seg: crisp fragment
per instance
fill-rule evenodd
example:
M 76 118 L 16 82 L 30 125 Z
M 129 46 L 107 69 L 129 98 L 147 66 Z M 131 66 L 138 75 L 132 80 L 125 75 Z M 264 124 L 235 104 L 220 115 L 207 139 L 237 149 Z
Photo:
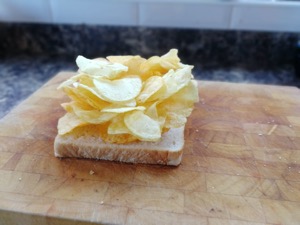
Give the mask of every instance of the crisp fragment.
M 184 67 L 175 71 L 173 70 L 171 70 L 166 74 L 162 77 L 166 86 L 166 91 L 162 97 L 161 96 L 161 100 L 165 99 L 171 96 L 180 90 L 184 87 L 187 86 L 192 77 L 191 73 L 192 67 L 193 66 L 187 66 L 185 67 Z
M 66 113 L 64 116 L 59 119 L 58 124 L 58 131 L 59 135 L 63 135 L 70 132 L 71 131 L 75 128 L 86 124 L 88 123 L 84 122 L 77 117 L 74 113 Z
M 147 141 L 158 141 L 161 137 L 161 133 L 159 123 L 143 113 L 142 111 L 135 111 L 125 115 L 124 120 L 125 124 L 132 134 L 139 138 L 140 140 Z
M 149 78 L 144 82 L 144 84 L 143 88 L 141 92 L 137 98 L 137 100 L 139 103 L 143 103 L 147 101 L 147 100 L 161 89 L 163 89 L 162 88 L 164 84 L 162 77 L 158 76 L 153 76 Z
M 78 84 L 76 88 L 73 89 L 73 93 L 74 93 L 82 100 L 80 101 L 84 101 L 94 108 L 97 109 L 101 109 L 108 106 L 109 104 L 109 103 L 103 100 L 93 87 L 90 87 L 86 85 L 80 84 Z
M 128 71 L 126 73 L 129 75 L 139 75 L 141 74 L 141 70 L 140 68 L 142 63 L 146 61 L 147 60 L 139 56 L 108 56 L 107 58 L 110 62 L 123 64 L 123 65 L 128 67 Z M 124 72 L 123 72 L 120 76 L 124 75 Z
M 94 124 L 101 124 L 111 120 L 113 118 L 118 114 L 114 113 L 102 112 L 96 109 L 88 109 L 88 110 L 81 107 L 81 105 L 74 103 L 76 104 L 71 105 L 72 108 L 75 115 L 81 120 L 87 123 Z
M 96 88 L 97 92 L 102 99 L 107 101 L 110 102 L 119 102 L 128 101 L 134 99 L 140 92 L 142 87 L 142 83 L 141 79 L 137 76 L 131 76 L 129 77 L 128 77 L 111 81 L 106 79 L 94 79 L 93 81 Z
M 141 111 L 145 110 L 145 107 L 141 106 L 136 106 L 138 107 L 109 107 L 105 108 L 102 110 L 101 111 L 101 112 L 116 113 L 123 113 L 135 110 L 141 110 Z
M 162 75 L 169 71 L 171 69 L 175 70 L 179 68 L 180 66 L 180 60 L 177 54 L 178 54 L 178 50 L 176 49 L 171 49 L 168 53 L 160 57 L 156 56 L 154 56 L 150 58 L 146 61 L 141 64 L 141 70 L 142 76 L 147 77 L 149 77 L 155 75 Z
M 104 77 L 108 79 L 113 79 L 117 77 L 120 72 L 126 72 L 129 68 L 119 63 L 112 63 L 107 61 L 101 60 L 91 60 L 86 58 L 82 56 L 78 56 L 76 59 L 77 66 L 78 66 L 80 71 L 87 74 L 94 76 L 100 77 Z
M 108 134 L 130 134 L 130 132 L 126 125 L 125 126 L 124 117 L 123 115 L 121 116 L 119 116 L 113 119 L 111 123 L 108 127 Z

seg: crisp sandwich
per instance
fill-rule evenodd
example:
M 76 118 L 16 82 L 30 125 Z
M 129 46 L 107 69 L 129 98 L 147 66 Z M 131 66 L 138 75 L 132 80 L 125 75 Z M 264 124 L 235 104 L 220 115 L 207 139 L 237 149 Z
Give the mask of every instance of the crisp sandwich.
M 191 113 L 195 103 L 199 101 L 197 82 L 193 79 L 192 66 L 181 63 L 176 49 L 173 49 L 161 57 L 155 56 L 145 59 L 140 56 L 109 56 L 105 59 L 88 59 L 82 56 L 77 57 L 76 62 L 79 68 L 78 73 L 61 84 L 58 89 L 64 91 L 69 97 L 71 101 L 61 104 L 67 113 L 58 121 L 58 134 L 55 140 L 54 148 L 55 156 L 60 157 L 69 157 L 90 158 L 135 163 L 144 163 L 174 165 L 180 164 L 184 142 L 184 127 L 188 117 Z

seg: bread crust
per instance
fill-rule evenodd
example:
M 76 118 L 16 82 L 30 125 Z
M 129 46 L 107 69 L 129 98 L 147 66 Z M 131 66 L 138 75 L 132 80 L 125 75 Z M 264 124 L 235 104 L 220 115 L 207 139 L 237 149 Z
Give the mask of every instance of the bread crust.
M 69 157 L 84 158 L 97 159 L 130 163 L 156 164 L 176 166 L 180 164 L 182 156 L 184 144 L 184 126 L 179 128 L 173 128 L 163 134 L 161 140 L 157 142 L 139 142 L 124 144 L 117 144 L 105 143 L 99 138 L 83 136 L 77 138 L 71 134 L 61 135 L 57 135 L 54 142 L 54 153 L 56 157 Z

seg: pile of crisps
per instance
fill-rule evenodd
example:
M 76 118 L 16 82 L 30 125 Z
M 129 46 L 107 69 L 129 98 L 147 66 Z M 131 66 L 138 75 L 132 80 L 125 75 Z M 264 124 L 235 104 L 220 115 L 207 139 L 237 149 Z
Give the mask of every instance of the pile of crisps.
M 118 143 L 125 143 L 135 141 L 156 141 L 160 140 L 162 133 L 167 131 L 171 128 L 184 126 L 194 107 L 194 103 L 199 101 L 197 83 L 193 78 L 191 71 L 193 66 L 182 64 L 177 54 L 179 52 L 175 49 L 171 49 L 168 53 L 160 57 L 156 56 L 146 59 L 139 56 L 110 56 L 105 59 L 97 59 L 91 60 L 78 55 L 76 62 L 79 68 L 78 74 L 61 84 L 57 89 L 62 89 L 73 101 L 61 104 L 67 112 L 58 122 L 58 133 L 62 135 L 70 133 L 75 129 L 94 129 L 105 142 Z

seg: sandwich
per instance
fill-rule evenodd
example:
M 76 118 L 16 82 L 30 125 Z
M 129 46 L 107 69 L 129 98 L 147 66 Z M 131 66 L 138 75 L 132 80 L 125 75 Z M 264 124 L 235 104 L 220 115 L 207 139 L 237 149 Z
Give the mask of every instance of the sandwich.
M 176 49 L 172 49 L 162 57 L 154 56 L 147 59 L 137 56 L 110 56 L 106 58 L 88 59 L 82 56 L 77 56 L 76 63 L 79 69 L 77 74 L 60 84 L 58 90 L 64 91 L 71 100 L 62 104 L 66 114 L 58 120 L 58 133 L 54 142 L 54 156 L 59 157 L 69 157 L 97 159 L 130 163 L 138 163 L 172 165 L 176 166 L 180 164 L 184 145 L 184 130 L 187 119 L 192 112 L 195 103 L 199 101 L 197 83 L 192 74 L 193 66 L 181 63 Z

